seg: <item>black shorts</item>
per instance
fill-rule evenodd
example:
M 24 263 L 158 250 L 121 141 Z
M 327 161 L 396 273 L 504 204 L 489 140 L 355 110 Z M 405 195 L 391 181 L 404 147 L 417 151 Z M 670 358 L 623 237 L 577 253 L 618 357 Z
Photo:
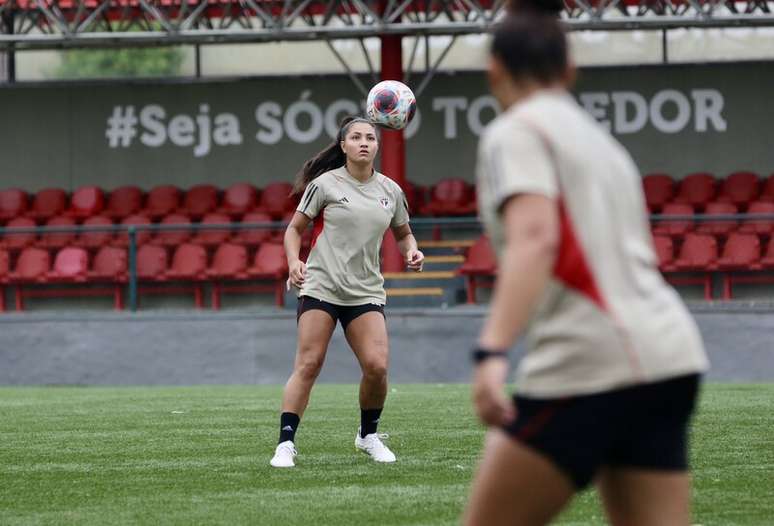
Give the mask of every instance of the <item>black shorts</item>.
M 341 323 L 342 329 L 346 331 L 348 325 L 355 319 L 364 313 L 373 311 L 380 312 L 384 317 L 384 306 L 371 303 L 353 306 L 343 306 L 337 305 L 308 296 L 300 296 L 298 300 L 297 313 L 297 323 L 303 313 L 310 310 L 322 310 L 326 312 L 335 320 Z
M 546 456 L 571 478 L 578 490 L 582 489 L 591 483 L 600 467 L 609 466 L 671 471 L 684 471 L 688 469 L 687 447 L 688 426 L 696 403 L 701 376 L 695 374 L 653 383 L 639 385 L 596 394 L 553 399 L 537 399 L 514 395 L 517 411 L 517 421 L 503 428 L 509 435 Z

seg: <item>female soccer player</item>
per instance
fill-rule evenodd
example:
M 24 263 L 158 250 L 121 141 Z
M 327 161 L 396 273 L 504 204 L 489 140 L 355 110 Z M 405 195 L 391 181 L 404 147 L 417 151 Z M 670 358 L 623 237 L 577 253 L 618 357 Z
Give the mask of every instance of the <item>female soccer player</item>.
M 466 525 L 546 525 L 581 489 L 594 482 L 599 491 L 610 522 L 617 525 L 689 525 L 690 481 L 687 466 L 687 428 L 695 403 L 701 374 L 708 366 L 698 329 L 674 290 L 664 282 L 657 268 L 638 172 L 626 150 L 576 104 L 567 91 L 573 77 L 565 36 L 556 17 L 562 0 L 525 0 L 494 32 L 488 73 L 491 89 L 504 112 L 488 126 L 480 142 L 477 181 L 481 218 L 499 257 L 499 272 L 489 312 L 473 354 L 475 366 L 473 396 L 476 413 L 490 429 L 465 516 Z M 508 370 L 507 351 L 523 331 L 528 348 L 515 377 L 518 393 L 511 401 L 503 392 Z
M 283 393 L 279 443 L 270 464 L 275 467 L 293 467 L 296 454 L 295 433 L 308 402 L 311 390 L 323 364 L 329 342 L 338 320 L 362 370 L 359 397 L 361 412 L 360 428 L 355 438 L 355 447 L 365 452 L 378 462 L 395 462 L 395 456 L 380 439 L 376 431 L 387 392 L 388 342 L 384 313 L 385 296 L 379 258 L 382 239 L 387 228 L 391 228 L 409 269 L 420 272 L 424 258 L 409 227 L 408 205 L 402 191 L 394 181 L 375 171 L 373 166 L 378 147 L 377 133 L 373 125 L 363 118 L 344 120 L 336 142 L 305 163 L 297 178 L 295 191 L 304 192 L 297 210 L 286 231 L 284 241 L 289 266 L 290 282 L 299 289 L 298 319 L 298 344 L 294 368 Z M 306 264 L 299 259 L 301 236 L 311 220 L 315 220 L 316 239 Z

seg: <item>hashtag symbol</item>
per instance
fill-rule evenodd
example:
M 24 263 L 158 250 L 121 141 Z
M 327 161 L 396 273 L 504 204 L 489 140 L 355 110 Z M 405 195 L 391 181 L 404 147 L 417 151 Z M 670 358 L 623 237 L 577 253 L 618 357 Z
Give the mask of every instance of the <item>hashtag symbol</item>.
M 134 106 L 129 106 L 123 107 L 119 106 L 115 106 L 112 114 L 107 120 L 107 124 L 106 135 L 110 148 L 116 148 L 120 146 L 125 148 L 130 146 L 133 138 L 136 136 L 136 127 L 138 120 L 134 111 Z

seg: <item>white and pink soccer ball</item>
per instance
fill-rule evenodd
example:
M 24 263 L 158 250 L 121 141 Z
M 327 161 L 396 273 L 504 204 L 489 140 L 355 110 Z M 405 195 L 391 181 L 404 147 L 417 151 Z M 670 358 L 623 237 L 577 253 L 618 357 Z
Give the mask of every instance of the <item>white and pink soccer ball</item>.
M 372 123 L 395 130 L 401 130 L 407 126 L 416 113 L 416 99 L 410 88 L 399 81 L 387 80 L 376 84 L 369 92 L 366 103 L 366 115 Z

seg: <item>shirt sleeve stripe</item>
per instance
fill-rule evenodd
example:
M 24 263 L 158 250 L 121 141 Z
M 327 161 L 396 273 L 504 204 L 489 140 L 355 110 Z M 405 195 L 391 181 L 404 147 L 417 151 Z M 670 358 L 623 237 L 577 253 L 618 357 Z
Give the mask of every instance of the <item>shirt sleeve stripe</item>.
M 305 212 L 311 202 L 312 199 L 318 188 L 316 185 L 312 185 L 312 189 L 311 190 L 304 201 L 303 209 L 300 211 Z

